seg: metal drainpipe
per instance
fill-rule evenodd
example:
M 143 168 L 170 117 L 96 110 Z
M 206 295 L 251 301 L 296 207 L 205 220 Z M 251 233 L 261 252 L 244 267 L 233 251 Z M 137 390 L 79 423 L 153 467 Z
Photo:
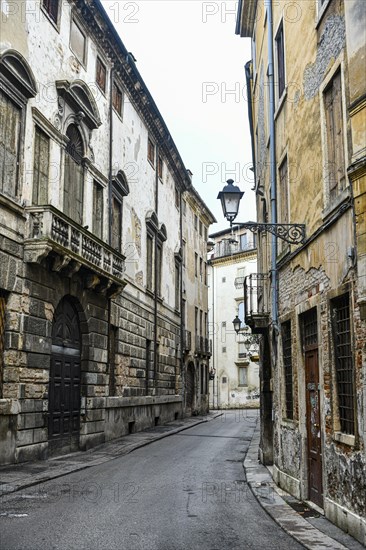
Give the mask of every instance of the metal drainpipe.
M 185 387 L 184 364 L 184 352 L 183 348 L 184 336 L 183 331 L 185 328 L 185 319 L 183 319 L 183 262 L 180 262 L 179 270 L 180 274 L 180 338 L 180 373 L 182 384 L 182 418 L 184 413 Z M 183 227 L 182 204 L 183 202 L 182 193 L 180 193 L 180 248 L 181 252 L 183 252 L 182 248 L 183 244 Z
M 212 336 L 213 340 L 212 353 L 212 357 L 213 369 L 215 373 L 215 343 L 216 345 L 215 338 L 215 310 L 214 305 L 215 307 L 214 293 L 215 289 L 214 284 L 215 280 L 214 275 L 214 268 L 213 264 L 211 264 L 212 274 L 211 280 L 212 290 Z M 215 378 L 213 378 L 213 388 L 212 392 L 213 392 L 212 404 L 213 410 L 215 407 Z
M 273 23 L 272 0 L 266 0 L 267 7 L 268 29 L 268 71 L 269 93 L 269 119 L 270 141 L 270 189 L 271 211 L 271 223 L 277 223 L 277 183 L 276 178 L 275 123 L 274 118 L 275 106 L 274 73 L 273 32 Z M 271 236 L 271 279 L 272 301 L 272 322 L 276 328 L 278 321 L 278 304 L 277 281 L 277 239 L 275 235 Z
M 108 197 L 108 202 L 109 206 L 108 213 L 108 241 L 110 246 L 112 243 L 112 179 L 113 157 L 113 68 L 111 68 L 110 75 L 110 94 L 109 117 L 110 126 L 109 139 L 109 174 Z
M 112 180 L 113 158 L 113 104 L 112 100 L 113 94 L 113 67 L 111 67 L 110 74 L 110 94 L 109 117 L 109 163 L 108 186 L 108 242 L 111 247 L 112 242 Z M 110 334 L 110 329 L 112 317 L 112 299 L 108 298 L 108 330 Z M 111 360 L 110 337 L 109 333 L 108 342 L 108 359 L 107 372 L 109 372 L 109 376 L 111 376 Z M 111 382 L 109 379 L 109 389 L 111 386 Z
M 154 310 L 154 381 L 155 395 L 157 388 L 157 380 L 156 380 L 158 369 L 157 342 L 157 328 L 158 324 L 157 319 L 157 304 L 158 296 L 157 279 L 158 273 L 157 252 L 158 248 L 157 243 L 157 235 L 155 235 L 154 244 Z M 158 174 L 159 150 L 159 146 L 160 145 L 156 144 L 155 177 L 155 212 L 158 217 L 158 185 L 159 181 Z M 160 274 L 161 277 L 161 271 Z

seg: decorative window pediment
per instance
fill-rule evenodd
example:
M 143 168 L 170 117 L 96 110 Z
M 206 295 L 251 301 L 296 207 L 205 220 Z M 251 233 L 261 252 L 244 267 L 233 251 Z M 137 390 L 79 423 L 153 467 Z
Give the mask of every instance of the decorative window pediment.
M 120 169 L 114 177 L 113 175 L 112 181 L 113 187 L 113 191 L 122 198 L 128 195 L 130 191 L 125 173 L 121 170 Z
M 67 103 L 78 113 L 80 112 L 84 114 L 83 120 L 90 129 L 95 129 L 101 126 L 101 121 L 98 108 L 90 89 L 84 81 L 76 80 L 70 83 L 70 82 L 66 80 L 56 81 L 56 88 L 59 95 L 64 98 Z
M 151 210 L 146 215 L 146 219 L 145 217 L 146 224 L 150 230 L 151 229 L 154 233 L 159 231 L 159 223 L 158 218 L 155 212 Z
M 158 235 L 158 239 L 162 242 L 165 242 L 167 239 L 167 233 L 165 224 L 162 224 L 159 231 Z
M 14 50 L 6 50 L 0 57 L 0 74 L 5 76 L 8 81 L 15 86 L 16 89 L 20 91 L 23 96 L 28 99 L 37 95 L 37 86 L 35 78 L 31 69 L 24 57 L 18 52 Z

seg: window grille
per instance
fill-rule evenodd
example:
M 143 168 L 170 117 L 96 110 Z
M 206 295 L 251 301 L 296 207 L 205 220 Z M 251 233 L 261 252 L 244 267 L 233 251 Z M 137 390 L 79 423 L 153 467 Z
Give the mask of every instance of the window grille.
M 287 419 L 293 419 L 293 376 L 292 361 L 291 338 L 291 321 L 288 321 L 282 324 L 282 343 L 283 361 L 284 369 L 285 391 L 286 415 Z
M 345 295 L 333 301 L 333 329 L 334 347 L 338 405 L 339 418 L 341 431 L 344 433 L 354 435 L 355 431 L 354 412 L 355 405 L 354 392 L 354 375 L 351 338 L 350 319 L 349 294 Z
M 303 343 L 305 350 L 311 349 L 317 346 L 318 342 L 317 314 L 316 308 L 314 308 L 309 311 L 303 314 L 302 318 L 303 330 Z

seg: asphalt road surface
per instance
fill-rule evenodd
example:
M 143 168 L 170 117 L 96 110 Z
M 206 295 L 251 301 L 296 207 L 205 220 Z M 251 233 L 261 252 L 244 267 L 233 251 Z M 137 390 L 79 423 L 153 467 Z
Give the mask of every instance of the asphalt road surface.
M 223 416 L 153 443 L 115 460 L 38 485 L 2 498 L 0 504 L 0 546 L 1 550 L 195 550 L 230 550 L 259 549 L 293 550 L 304 548 L 285 533 L 266 513 L 257 502 L 246 484 L 242 463 L 254 429 L 258 411 L 227 411 Z

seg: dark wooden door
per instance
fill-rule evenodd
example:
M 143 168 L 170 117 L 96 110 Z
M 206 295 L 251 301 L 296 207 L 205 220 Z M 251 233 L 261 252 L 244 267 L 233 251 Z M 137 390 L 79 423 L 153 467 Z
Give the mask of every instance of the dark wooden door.
M 187 367 L 186 382 L 186 408 L 188 409 L 192 409 L 194 404 L 194 394 L 195 390 L 194 375 L 194 367 L 191 362 Z
M 309 499 L 320 506 L 323 506 L 322 469 L 322 456 L 321 437 L 320 414 L 320 401 L 319 380 L 318 357 L 318 349 L 305 352 L 306 386 L 306 402 L 307 424 L 308 452 L 308 475 Z
M 48 426 L 50 442 L 56 442 L 49 447 L 51 452 L 66 452 L 78 449 L 80 418 L 80 404 L 81 342 L 78 316 L 74 306 L 65 298 L 60 303 L 55 312 L 52 336 L 52 350 L 49 387 L 49 419 Z

